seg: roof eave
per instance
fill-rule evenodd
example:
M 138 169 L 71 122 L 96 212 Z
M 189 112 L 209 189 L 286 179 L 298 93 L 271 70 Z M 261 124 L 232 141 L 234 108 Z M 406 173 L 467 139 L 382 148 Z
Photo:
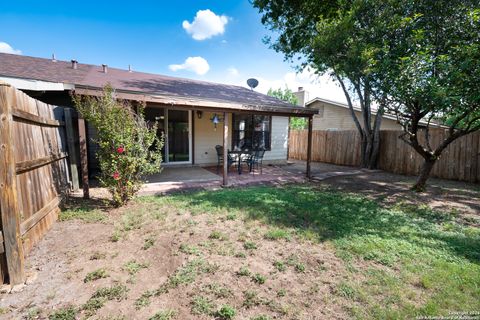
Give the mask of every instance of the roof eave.
M 128 100 L 139 101 L 149 103 L 183 107 L 188 107 L 198 109 L 206 109 L 216 111 L 223 111 L 227 112 L 232 110 L 256 112 L 257 113 L 265 113 L 286 116 L 308 117 L 318 113 L 318 110 L 295 107 L 294 108 L 284 107 L 278 107 L 262 105 L 251 105 L 234 102 L 222 101 L 210 99 L 201 99 L 179 96 L 161 95 L 157 95 L 149 93 L 123 90 L 115 90 L 115 93 L 118 98 Z M 103 90 L 100 88 L 81 85 L 75 85 L 75 93 L 85 95 L 98 96 L 102 94 Z

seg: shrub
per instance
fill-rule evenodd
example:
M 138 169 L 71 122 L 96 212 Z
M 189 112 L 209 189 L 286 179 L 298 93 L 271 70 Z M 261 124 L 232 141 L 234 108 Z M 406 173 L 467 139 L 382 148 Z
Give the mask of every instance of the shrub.
M 137 106 L 137 113 L 131 104 L 125 101 L 115 99 L 113 87 L 107 85 L 104 89 L 103 96 L 97 97 L 74 95 L 73 99 L 77 109 L 80 113 L 96 130 L 98 135 L 95 141 L 99 146 L 97 153 L 101 171 L 100 180 L 101 184 L 109 190 L 112 195 L 114 206 L 122 206 L 131 199 L 141 186 L 143 176 L 159 172 L 162 159 L 161 154 L 161 149 L 163 145 L 163 140 L 157 137 L 157 124 L 148 124 L 143 115 L 144 105 Z

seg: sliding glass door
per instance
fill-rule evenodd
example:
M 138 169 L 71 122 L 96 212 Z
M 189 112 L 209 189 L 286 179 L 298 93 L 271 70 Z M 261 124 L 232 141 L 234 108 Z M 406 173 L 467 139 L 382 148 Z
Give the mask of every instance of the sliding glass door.
M 168 139 L 168 163 L 189 163 L 191 160 L 191 112 L 182 110 L 168 110 L 167 115 Z
M 164 145 L 162 149 L 163 163 L 169 163 L 174 164 L 179 163 L 183 163 L 187 164 L 192 162 L 192 118 L 191 111 L 179 110 L 172 110 L 161 108 L 146 107 L 145 116 L 148 121 L 157 122 L 158 126 L 157 134 L 159 138 L 164 137 Z

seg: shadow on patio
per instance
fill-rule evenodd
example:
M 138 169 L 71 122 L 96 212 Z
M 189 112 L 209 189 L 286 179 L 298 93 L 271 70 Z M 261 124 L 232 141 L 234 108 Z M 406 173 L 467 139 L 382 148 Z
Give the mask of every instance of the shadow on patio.
M 221 171 L 218 175 L 216 167 L 199 167 L 194 166 L 190 167 L 164 167 L 161 173 L 148 177 L 147 182 L 140 191 L 140 195 L 150 195 L 170 193 L 176 191 L 198 189 L 216 189 L 222 187 L 222 176 Z M 245 167 L 242 174 L 238 174 L 236 167 L 232 166 L 229 171 L 228 181 L 229 179 L 228 187 L 256 185 L 261 184 L 280 184 L 297 182 L 301 183 L 306 181 L 304 174 L 293 172 L 288 172 L 279 166 L 269 165 L 264 165 L 261 174 L 259 169 L 251 172 Z

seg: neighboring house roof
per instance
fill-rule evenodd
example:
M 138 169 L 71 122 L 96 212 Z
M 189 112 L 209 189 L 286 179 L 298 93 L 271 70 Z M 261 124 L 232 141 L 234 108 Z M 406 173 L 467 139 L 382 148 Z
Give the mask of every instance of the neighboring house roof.
M 195 105 L 232 109 L 240 109 L 283 113 L 306 114 L 314 114 L 318 111 L 305 109 L 243 87 L 189 79 L 112 68 L 108 68 L 107 73 L 103 72 L 102 66 L 78 63 L 75 70 L 70 62 L 18 55 L 0 53 L 0 76 L 54 82 L 74 85 L 75 91 L 81 93 L 89 93 L 93 90 L 99 90 L 109 83 L 119 92 L 126 93 L 122 96 L 128 98 L 128 93 L 133 97 L 148 97 L 147 101 L 171 104 Z
M 349 106 L 346 104 L 322 98 L 316 97 L 305 104 L 306 108 L 313 108 L 312 104 L 316 102 L 326 103 L 335 106 L 343 108 L 349 109 Z M 382 116 L 383 118 L 395 121 L 397 121 L 397 117 L 395 115 L 391 114 L 385 114 L 385 112 Z M 429 125 L 436 127 L 445 127 L 441 125 L 432 121 Z M 360 112 L 362 111 L 360 107 L 354 106 L 353 107 L 354 110 Z M 425 126 L 427 125 L 427 121 L 422 120 L 418 123 Z M 376 116 L 376 110 L 372 110 L 372 114 Z

